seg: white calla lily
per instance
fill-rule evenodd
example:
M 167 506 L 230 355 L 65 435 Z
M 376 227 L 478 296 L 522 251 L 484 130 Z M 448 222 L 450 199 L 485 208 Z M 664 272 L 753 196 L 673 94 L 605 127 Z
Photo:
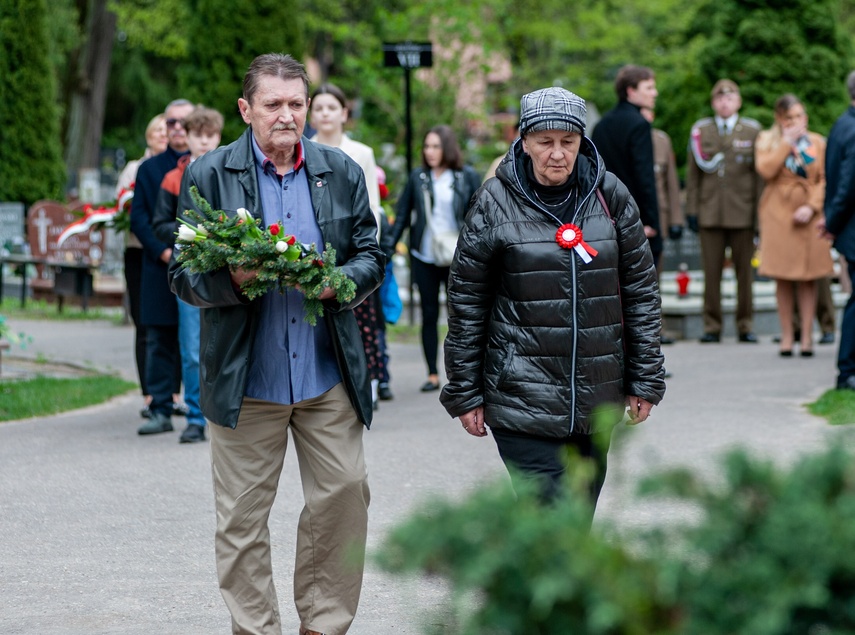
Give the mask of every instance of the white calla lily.
M 284 241 L 277 241 L 275 245 L 276 250 L 281 253 L 285 252 L 288 249 L 289 245 Z
M 250 215 L 249 211 L 245 208 L 240 208 L 236 210 L 236 212 L 237 216 L 241 219 L 245 221 L 249 220 L 250 216 Z

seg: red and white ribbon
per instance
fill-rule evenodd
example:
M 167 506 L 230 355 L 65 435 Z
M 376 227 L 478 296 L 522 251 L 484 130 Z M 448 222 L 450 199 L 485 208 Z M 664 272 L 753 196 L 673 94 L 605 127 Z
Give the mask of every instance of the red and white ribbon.
M 556 236 L 556 241 L 562 248 L 575 250 L 583 262 L 587 264 L 591 262 L 593 257 L 597 256 L 598 252 L 592 247 L 584 241 L 582 230 L 577 226 L 568 222 L 557 229 Z

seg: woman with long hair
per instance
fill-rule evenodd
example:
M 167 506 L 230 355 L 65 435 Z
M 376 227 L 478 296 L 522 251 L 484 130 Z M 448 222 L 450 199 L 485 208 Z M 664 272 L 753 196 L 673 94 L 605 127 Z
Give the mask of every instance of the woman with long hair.
M 320 144 L 338 148 L 359 164 L 364 173 L 370 206 L 378 225 L 378 239 L 382 212 L 374 151 L 370 147 L 352 139 L 344 131 L 344 126 L 347 121 L 349 112 L 345 95 L 341 89 L 331 83 L 323 83 L 312 93 L 310 109 L 311 125 L 317 131 L 312 141 Z M 375 291 L 353 311 L 361 332 L 372 388 L 372 395 L 376 409 L 380 380 L 387 379 L 385 350 L 380 332 L 385 329 L 379 291 Z M 387 381 L 384 387 L 384 394 L 390 395 Z
M 480 178 L 473 168 L 463 165 L 463 158 L 454 131 L 448 125 L 437 125 L 430 129 L 424 137 L 422 155 L 422 165 L 411 173 L 404 191 L 397 203 L 396 220 L 388 240 L 383 241 L 387 254 L 392 251 L 406 229 L 410 227 L 409 244 L 411 276 L 419 292 L 422 319 L 421 332 L 423 351 L 428 371 L 427 381 L 421 386 L 422 393 L 440 389 L 437 361 L 438 353 L 438 329 L 440 286 L 447 286 L 450 262 L 437 252 L 439 246 L 432 237 L 461 231 L 472 197 L 480 185 Z
M 759 205 L 760 251 L 759 274 L 775 279 L 778 314 L 781 327 L 780 356 L 792 358 L 795 327 L 793 320 L 794 303 L 797 298 L 802 327 L 800 331 L 800 355 L 807 358 L 813 355 L 812 327 L 816 308 L 817 280 L 832 274 L 833 268 L 828 242 L 819 236 L 818 225 L 822 222 L 825 185 L 825 138 L 808 130 L 808 117 L 803 104 L 794 94 L 784 94 L 774 103 L 775 121 L 771 128 L 760 133 L 755 146 L 755 167 L 766 183 Z

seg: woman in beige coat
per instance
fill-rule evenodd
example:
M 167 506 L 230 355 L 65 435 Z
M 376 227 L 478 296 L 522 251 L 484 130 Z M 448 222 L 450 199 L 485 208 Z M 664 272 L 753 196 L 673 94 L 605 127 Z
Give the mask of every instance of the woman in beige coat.
M 759 206 L 760 246 L 760 274 L 776 280 L 776 297 L 781 330 L 780 356 L 791 357 L 794 340 L 793 313 L 796 287 L 802 326 L 801 330 L 800 355 L 806 358 L 813 355 L 812 326 L 815 313 L 817 288 L 816 281 L 833 273 L 829 242 L 819 237 L 817 226 L 822 220 L 825 184 L 824 161 L 826 144 L 823 137 L 807 130 L 808 118 L 802 103 L 793 94 L 785 94 L 775 102 L 775 123 L 770 129 L 761 133 L 755 145 L 755 169 L 766 182 Z

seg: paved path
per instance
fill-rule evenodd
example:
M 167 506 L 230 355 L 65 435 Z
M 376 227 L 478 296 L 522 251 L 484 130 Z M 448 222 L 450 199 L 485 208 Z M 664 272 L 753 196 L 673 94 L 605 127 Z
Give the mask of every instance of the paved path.
M 0 424 L 0 633 L 49 635 L 104 634 L 142 635 L 229 634 L 229 617 L 217 589 L 213 550 L 214 518 L 208 444 L 178 445 L 178 432 L 143 439 L 136 435 L 141 397 L 132 393 L 107 404 L 54 417 Z M 709 346 L 684 341 L 666 349 L 668 369 L 673 373 L 665 400 L 646 424 L 616 435 L 598 517 L 630 527 L 668 519 L 667 510 L 640 504 L 632 494 L 637 479 L 671 464 L 688 464 L 715 476 L 715 455 L 737 443 L 784 462 L 822 447 L 830 434 L 853 435 L 849 430 L 833 433 L 823 420 L 808 415 L 802 406 L 833 384 L 835 347 L 818 347 L 814 359 L 781 359 L 766 337 L 759 346 L 730 342 Z M 410 343 L 392 343 L 394 402 L 383 403 L 365 442 L 372 494 L 369 549 L 377 549 L 389 527 L 430 494 L 459 496 L 476 485 L 505 475 L 491 440 L 469 437 L 444 413 L 435 395 L 417 392 L 425 376 L 419 346 Z M 131 328 L 103 322 L 17 322 L 12 326 L 35 337 L 24 353 L 112 370 L 133 379 Z M 447 601 L 443 586 L 436 581 L 396 579 L 369 567 L 353 635 L 418 635 L 428 612 Z M 286 634 L 295 634 L 298 626 L 290 597 L 295 525 L 301 498 L 295 457 L 288 455 L 271 521 L 275 571 Z

